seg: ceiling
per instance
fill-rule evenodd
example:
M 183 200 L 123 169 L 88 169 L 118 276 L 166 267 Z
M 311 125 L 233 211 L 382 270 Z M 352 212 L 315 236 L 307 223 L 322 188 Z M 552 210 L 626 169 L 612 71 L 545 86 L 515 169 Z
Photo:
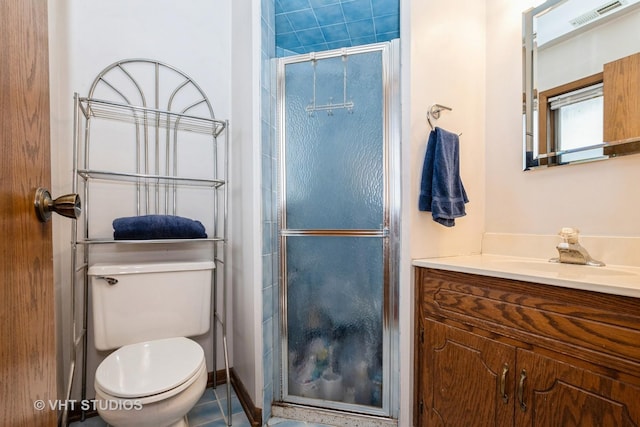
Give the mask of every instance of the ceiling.
M 275 19 L 276 47 L 285 50 L 284 55 L 314 52 L 379 42 L 388 41 L 399 37 L 399 0 L 275 0 Z

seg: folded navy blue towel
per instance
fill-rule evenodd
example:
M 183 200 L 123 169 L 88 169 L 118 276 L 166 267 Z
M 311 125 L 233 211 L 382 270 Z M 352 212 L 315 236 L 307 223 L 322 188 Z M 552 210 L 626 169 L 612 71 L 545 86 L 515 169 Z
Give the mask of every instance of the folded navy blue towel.
M 164 215 L 144 215 L 142 216 L 126 217 L 118 218 L 113 221 L 114 235 L 114 239 L 119 240 L 171 239 L 194 238 L 207 238 L 205 228 L 201 222 L 194 220 L 178 216 Z
M 432 212 L 433 220 L 449 228 L 455 225 L 455 218 L 466 215 L 465 205 L 468 201 L 467 195 L 461 180 L 459 172 L 459 140 L 458 135 L 436 127 L 429 136 L 423 167 L 419 200 L 419 210 Z

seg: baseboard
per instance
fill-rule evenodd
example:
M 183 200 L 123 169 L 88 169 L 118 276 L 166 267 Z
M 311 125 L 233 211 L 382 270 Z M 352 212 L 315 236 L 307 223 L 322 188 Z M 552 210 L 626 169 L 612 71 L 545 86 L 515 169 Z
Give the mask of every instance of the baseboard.
M 207 387 L 207 388 L 211 388 L 215 386 L 216 385 L 222 384 L 226 384 L 226 374 L 225 370 L 219 370 L 216 372 L 215 379 L 215 383 L 214 380 L 214 373 L 212 372 L 208 372 Z
M 231 383 L 245 412 L 249 422 L 252 427 L 262 427 L 262 412 L 261 408 L 256 407 L 249 394 L 246 388 L 232 367 L 230 370 Z
M 82 412 L 80 408 L 73 408 L 75 409 L 69 411 L 68 416 L 68 423 L 70 424 L 77 421 L 81 421 L 82 419 Z M 98 414 L 97 410 L 92 410 L 90 411 L 86 411 L 84 415 L 85 415 L 85 419 L 94 417 L 98 416 Z M 64 426 L 62 427 L 66 427 L 68 426 Z

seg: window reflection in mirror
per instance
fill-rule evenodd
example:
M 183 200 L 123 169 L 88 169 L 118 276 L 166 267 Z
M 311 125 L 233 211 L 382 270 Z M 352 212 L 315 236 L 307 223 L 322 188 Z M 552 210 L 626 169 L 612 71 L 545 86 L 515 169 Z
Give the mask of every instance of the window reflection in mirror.
M 555 143 L 556 151 L 567 154 L 561 154 L 558 159 L 558 163 L 586 160 L 603 156 L 603 148 L 598 146 L 603 140 L 603 94 L 584 94 L 585 90 L 580 90 L 549 99 L 551 113 L 554 117 L 555 126 L 553 139 Z M 597 88 L 588 88 L 587 92 L 597 91 Z M 592 149 L 586 147 L 597 147 Z
M 539 105 L 538 134 L 539 152 L 544 153 L 538 156 L 540 163 L 550 165 L 563 164 L 600 158 L 604 155 L 602 143 L 603 139 L 603 110 L 604 106 L 602 73 L 588 78 L 539 93 Z
M 636 77 L 623 83 L 615 74 L 604 72 L 608 65 L 615 63 L 616 73 L 633 74 L 636 66 L 640 72 L 640 56 L 630 65 L 620 59 L 630 57 L 640 51 L 640 0 L 549 0 L 523 14 L 524 154 L 525 169 L 599 159 L 637 152 L 628 147 L 621 149 L 612 146 L 640 141 L 640 129 L 626 129 L 621 133 L 613 133 L 607 128 L 620 127 L 619 117 L 622 112 L 630 117 L 637 103 L 640 114 L 640 73 Z

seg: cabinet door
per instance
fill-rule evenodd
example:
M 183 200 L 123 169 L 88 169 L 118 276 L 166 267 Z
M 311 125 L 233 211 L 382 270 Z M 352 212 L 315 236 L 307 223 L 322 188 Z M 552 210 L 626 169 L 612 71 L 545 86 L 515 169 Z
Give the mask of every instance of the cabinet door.
M 629 139 L 636 139 L 640 137 L 640 124 L 637 118 L 640 113 L 640 97 L 637 93 L 640 89 L 640 53 L 637 53 L 603 65 L 604 95 L 604 120 L 603 139 L 607 142 L 623 141 Z
M 518 349 L 517 353 L 516 392 L 516 426 L 578 426 L 582 427 L 609 426 L 640 426 L 640 388 L 622 382 L 570 364 L 552 359 L 526 350 Z
M 423 408 L 420 417 L 420 426 L 483 426 L 492 427 L 513 425 L 514 409 L 513 405 L 515 348 L 477 335 L 425 319 L 424 342 L 420 344 L 420 371 L 423 377 L 418 382 L 422 390 L 418 405 Z

